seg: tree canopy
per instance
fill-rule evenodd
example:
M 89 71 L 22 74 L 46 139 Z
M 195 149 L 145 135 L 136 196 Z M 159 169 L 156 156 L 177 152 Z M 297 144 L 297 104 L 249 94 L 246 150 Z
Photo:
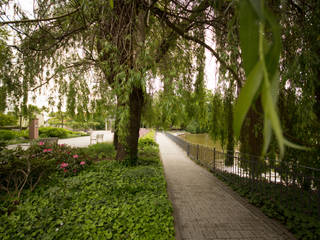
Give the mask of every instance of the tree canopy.
M 171 124 L 191 117 L 203 127 L 209 124 L 203 119 L 209 119 L 206 105 L 207 101 L 204 86 L 204 49 L 209 50 L 219 64 L 219 78 L 226 83 L 223 92 L 225 110 L 229 113 L 223 128 L 227 129 L 229 149 L 233 149 L 233 127 L 245 150 L 253 154 L 266 153 L 273 142 L 277 139 L 279 153 L 283 155 L 285 145 L 298 148 L 292 141 L 308 147 L 319 144 L 319 137 L 309 129 L 315 128 L 319 129 L 319 57 L 319 3 L 315 0 L 305 3 L 305 1 L 221 1 L 137 0 L 102 1 L 98 0 L 36 0 L 33 19 L 29 19 L 20 7 L 15 5 L 15 20 L 2 18 L 0 36 L 5 37 L 9 30 L 15 34 L 15 44 L 6 44 L 5 40 L 0 41 L 0 47 L 9 53 L 2 55 L 7 63 L 1 65 L 1 102 L 6 102 L 10 99 L 18 104 L 27 104 L 29 91 L 42 91 L 41 87 L 53 82 L 56 98 L 51 100 L 61 105 L 66 101 L 69 113 L 88 117 L 94 102 L 98 100 L 114 103 L 115 127 L 114 143 L 117 150 L 117 159 L 122 160 L 126 159 L 134 164 L 137 156 L 137 147 L 141 117 L 148 119 L 147 108 L 151 109 L 154 104 L 160 106 L 151 113 L 161 120 L 161 124 Z M 296 123 L 279 113 L 277 109 L 289 111 L 290 105 L 298 105 L 303 124 Z M 153 97 L 148 93 L 156 78 L 163 82 L 163 92 L 159 94 L 158 102 L 151 103 Z M 310 142 L 302 142 L 294 137 L 297 131 L 308 129 Z M 208 31 L 216 43 L 215 49 L 204 40 Z M 179 105 L 179 95 L 187 102 L 192 100 L 196 105 Z M 221 104 L 219 98 L 213 98 L 214 104 Z M 5 1 L 0 7 L 4 8 L 10 1 Z M 13 59 L 10 54 L 13 50 L 16 54 Z M 218 136 L 217 131 L 212 131 L 213 136 Z M 249 143 L 255 142 L 255 150 Z M 286 124 L 282 128 L 280 121 Z M 213 115 L 212 121 L 217 121 Z M 235 104 L 234 115 L 232 109 Z

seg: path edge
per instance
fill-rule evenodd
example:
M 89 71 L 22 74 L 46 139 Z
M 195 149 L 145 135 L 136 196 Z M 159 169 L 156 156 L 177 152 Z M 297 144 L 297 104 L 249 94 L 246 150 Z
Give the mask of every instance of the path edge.
M 172 190 L 168 183 L 166 174 L 165 169 L 163 163 L 163 159 L 160 152 L 160 146 L 158 142 L 157 141 L 157 136 L 159 133 L 160 132 L 156 132 L 156 136 L 155 136 L 157 144 L 159 145 L 159 155 L 162 168 L 166 183 L 166 189 L 169 201 L 170 201 L 173 209 L 172 214 L 172 215 L 174 219 L 175 238 L 175 240 L 182 240 L 181 234 L 181 230 L 178 223 L 179 221 L 179 217 L 177 211 L 176 212 L 177 207 L 173 200 L 173 195 Z

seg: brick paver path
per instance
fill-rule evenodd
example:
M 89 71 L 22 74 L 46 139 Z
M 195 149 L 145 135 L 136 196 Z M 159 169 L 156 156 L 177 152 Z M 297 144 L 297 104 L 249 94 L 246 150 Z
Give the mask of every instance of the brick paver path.
M 157 141 L 160 146 L 160 154 L 164 167 L 168 188 L 169 197 L 173 204 L 174 212 L 176 235 L 176 239 L 196 240 L 211 239 L 264 239 L 268 240 L 283 239 L 294 239 L 283 226 L 263 215 L 261 211 L 247 203 L 246 201 L 233 192 L 222 182 L 205 169 L 199 166 L 189 159 L 184 151 L 163 134 L 157 133 Z

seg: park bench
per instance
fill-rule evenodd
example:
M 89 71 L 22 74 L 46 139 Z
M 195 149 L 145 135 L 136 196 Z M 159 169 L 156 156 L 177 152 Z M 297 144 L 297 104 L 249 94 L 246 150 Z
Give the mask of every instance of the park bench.
M 97 143 L 103 142 L 103 138 L 104 134 L 96 134 L 90 133 L 90 144 L 93 144 L 94 140 L 96 144 Z

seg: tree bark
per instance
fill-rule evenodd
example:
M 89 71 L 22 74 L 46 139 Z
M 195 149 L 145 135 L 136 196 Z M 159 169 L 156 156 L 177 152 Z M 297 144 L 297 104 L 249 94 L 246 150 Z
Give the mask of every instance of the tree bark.
M 261 155 L 263 144 L 263 111 L 260 96 L 255 102 L 253 106 L 251 106 L 245 120 L 241 130 L 240 139 L 241 144 L 240 151 L 242 153 L 241 160 L 241 165 L 250 171 L 250 176 L 254 177 L 258 175 L 261 169 Z
M 137 163 L 138 153 L 138 146 L 139 132 L 141 120 L 141 117 L 142 109 L 144 101 L 144 97 L 142 88 L 140 88 L 134 87 L 130 95 L 129 110 L 130 115 L 128 124 L 129 128 L 129 132 L 126 140 L 127 148 L 126 150 L 125 148 L 125 153 L 121 151 L 120 152 L 118 148 L 117 155 L 117 159 L 120 160 L 125 160 L 122 158 L 127 158 L 127 160 L 130 165 L 134 165 Z M 119 143 L 118 146 L 119 148 Z

